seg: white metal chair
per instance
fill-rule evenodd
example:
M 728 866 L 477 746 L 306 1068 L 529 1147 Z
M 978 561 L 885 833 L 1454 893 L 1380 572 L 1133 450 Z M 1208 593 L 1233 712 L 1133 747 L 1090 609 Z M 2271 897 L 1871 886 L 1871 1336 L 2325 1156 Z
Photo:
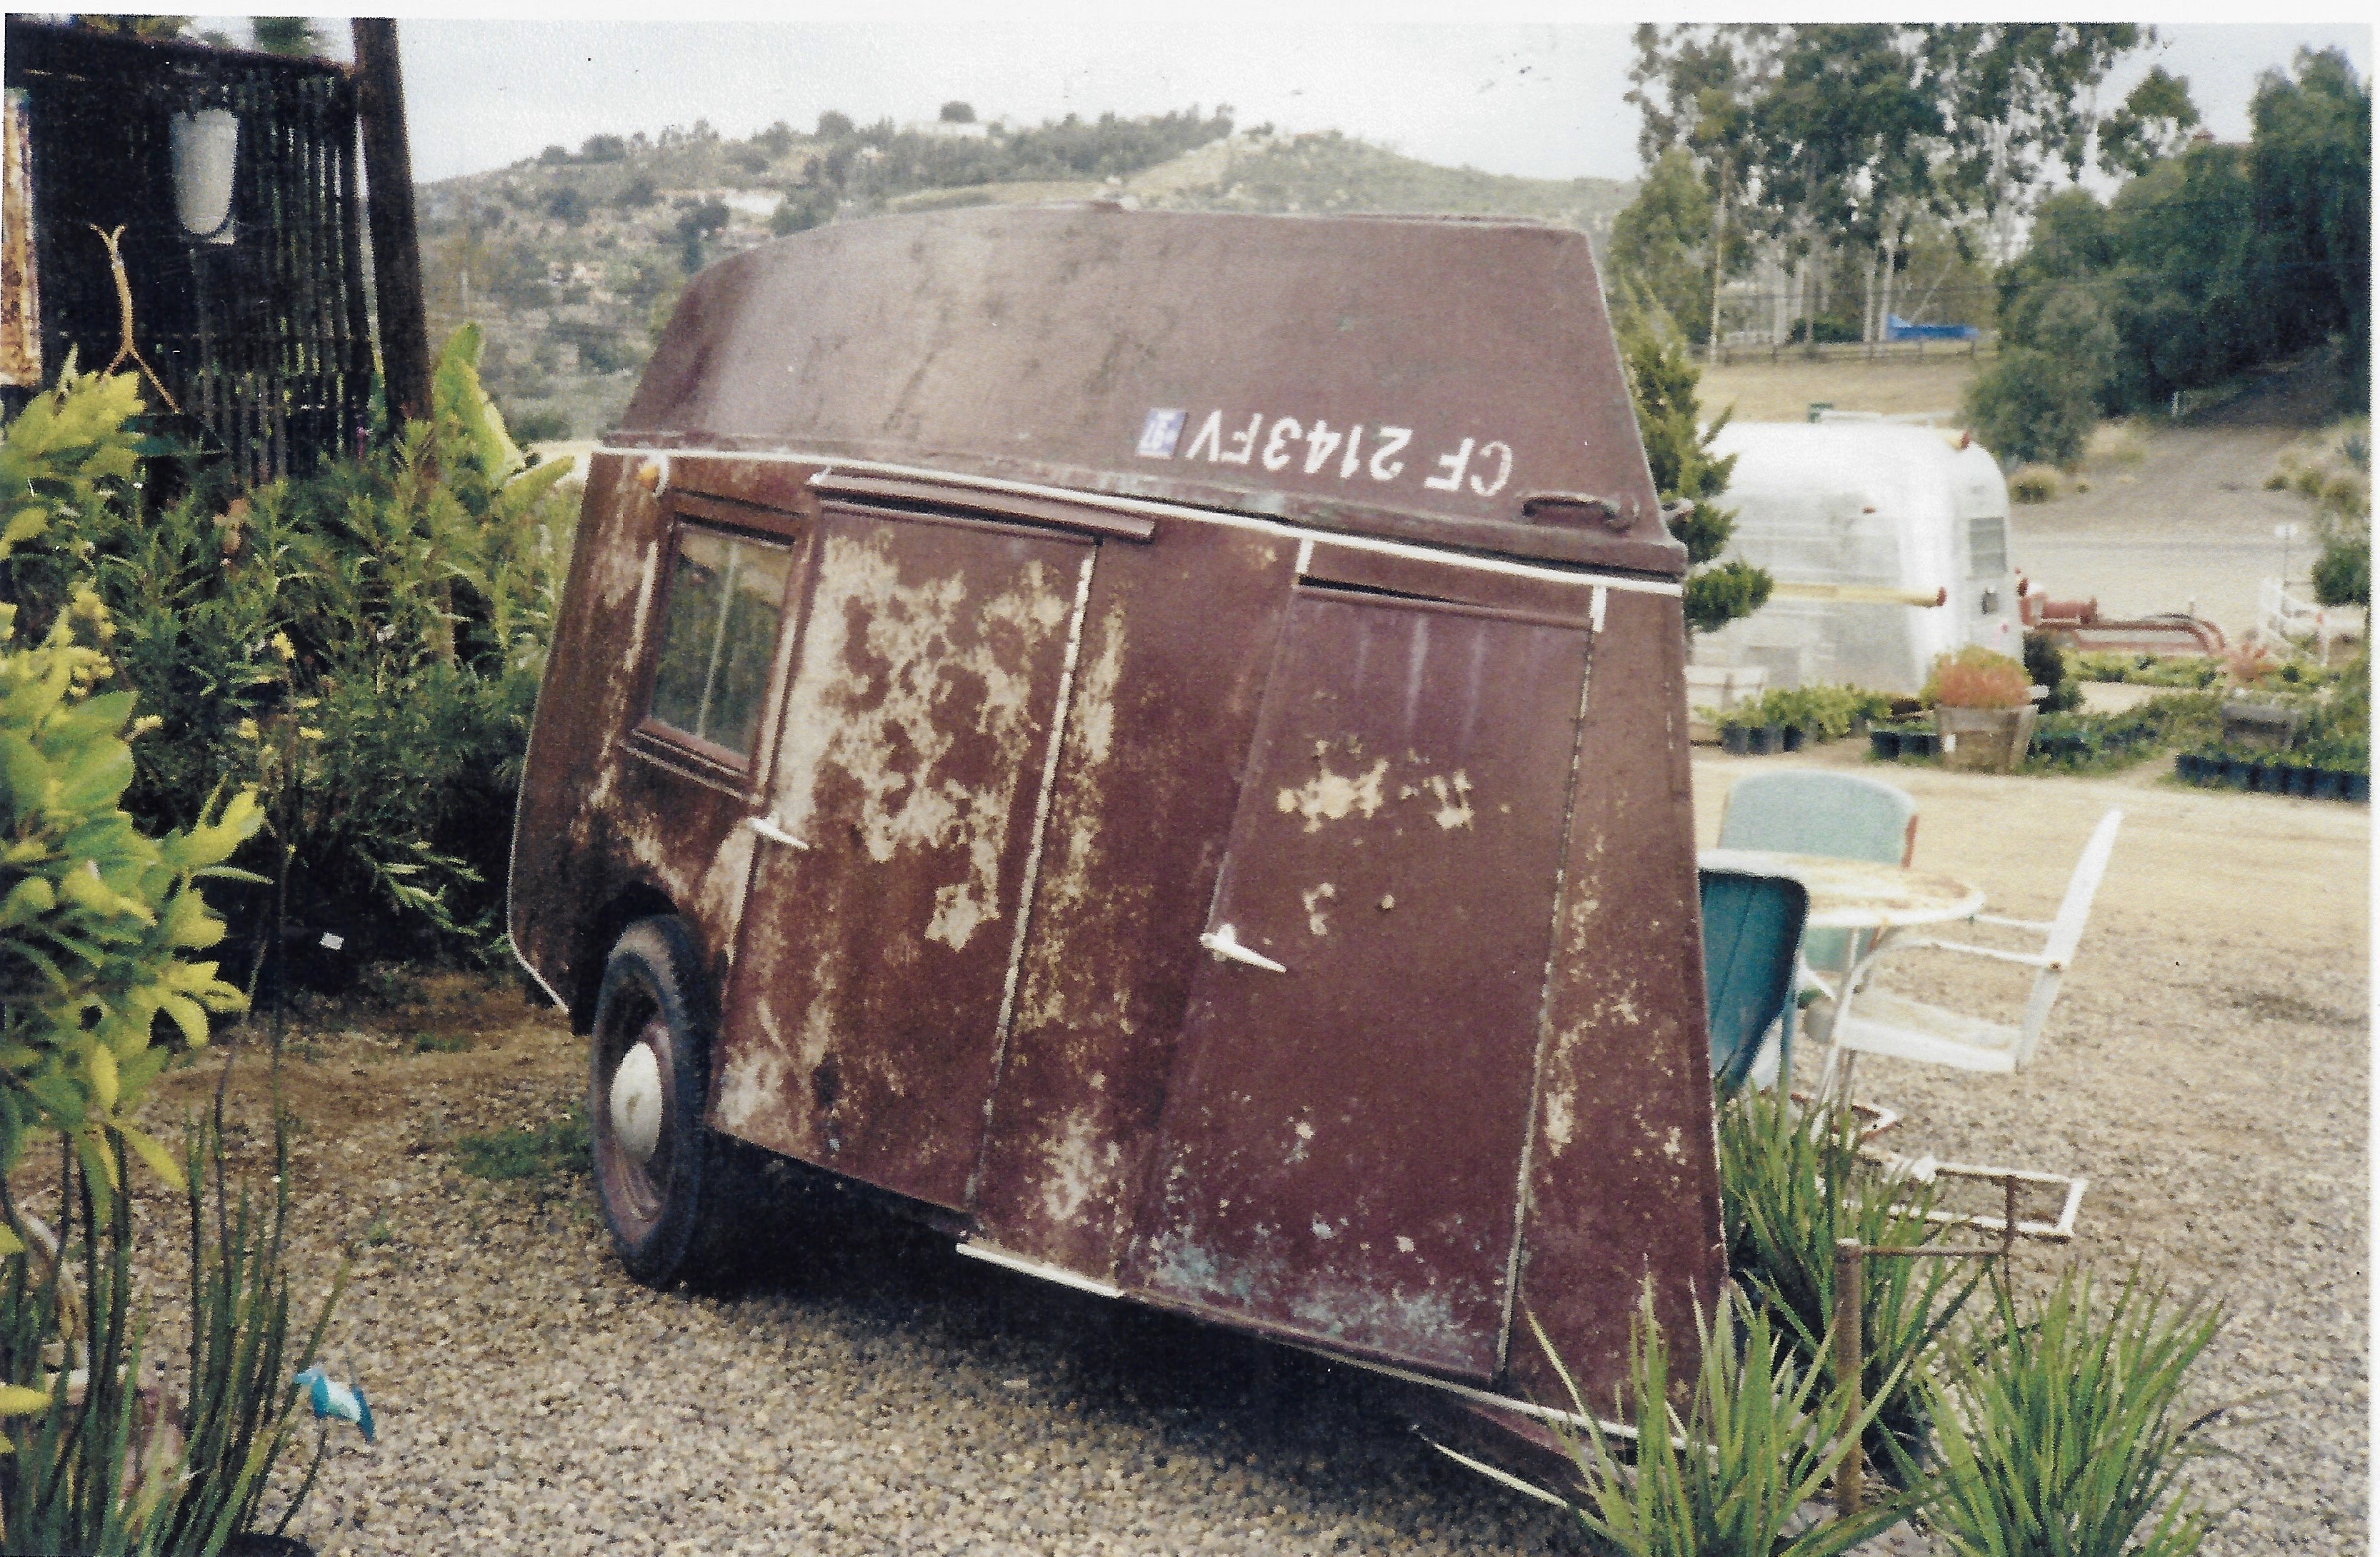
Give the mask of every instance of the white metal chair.
M 1869 1052 L 1980 1072 L 2010 1072 L 2031 1061 L 2081 937 L 2122 821 L 2120 809 L 2110 809 L 2100 819 L 2074 870 L 2056 918 L 2046 923 L 1978 914 L 1975 922 L 2044 934 L 2045 942 L 2039 952 L 2018 952 L 1917 936 L 1888 940 L 1864 958 L 1850 979 L 1837 1012 L 1820 1092 L 1849 1087 L 1849 1070 L 1857 1053 Z M 1888 957 L 1920 949 L 1971 955 L 2034 968 L 2034 979 L 2021 1025 L 2010 1026 L 1869 988 L 1875 970 Z

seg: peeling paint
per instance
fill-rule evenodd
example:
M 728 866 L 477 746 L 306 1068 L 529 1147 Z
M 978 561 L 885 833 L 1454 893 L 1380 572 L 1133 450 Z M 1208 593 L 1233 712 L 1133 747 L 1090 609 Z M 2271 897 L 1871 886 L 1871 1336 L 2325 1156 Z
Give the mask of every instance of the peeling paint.
M 1087 1203 L 1105 1187 L 1121 1154 L 1113 1139 L 1101 1140 L 1109 1133 L 1099 1119 L 1080 1111 L 1069 1115 L 1062 1136 L 1044 1146 L 1045 1173 L 1041 1181 L 1043 1209 L 1052 1222 L 1062 1224 L 1075 1222 Z
M 1332 883 L 1326 882 L 1310 890 L 1303 891 L 1300 895 L 1305 910 L 1310 933 L 1317 937 L 1327 935 L 1329 930 L 1327 916 L 1319 907 L 1320 903 L 1336 898 L 1336 889 Z
M 1443 830 L 1470 827 L 1475 813 L 1469 802 L 1471 785 L 1464 772 L 1458 770 L 1450 780 L 1434 774 L 1425 781 L 1440 804 L 1434 816 L 1437 824 Z
M 1318 832 L 1325 821 L 1342 821 L 1354 811 L 1369 820 L 1383 803 L 1382 785 L 1388 771 L 1387 760 L 1379 760 L 1367 771 L 1355 778 L 1341 775 L 1330 768 L 1324 752 L 1317 751 L 1318 775 L 1297 788 L 1282 787 L 1277 795 L 1277 809 L 1283 813 L 1301 813 L 1305 819 L 1305 832 Z
M 1569 1087 L 1548 1088 L 1546 1095 L 1544 1135 L 1552 1156 L 1559 1158 L 1575 1137 L 1576 1125 L 1574 1089 Z
M 657 576 L 660 543 L 657 539 L 646 547 L 637 576 L 635 604 L 622 665 L 623 671 L 633 675 L 641 663 Z M 607 572 L 607 583 L 611 582 L 609 573 L 618 570 L 616 563 Z M 619 584 L 625 594 L 624 580 Z
M 1398 1235 L 1394 1240 L 1399 1253 L 1409 1254 L 1415 1253 L 1416 1246 L 1411 1237 L 1403 1235 Z
M 1681 1128 L 1673 1125 L 1668 1131 L 1662 1150 L 1663 1154 L 1673 1161 L 1682 1162 L 1686 1159 L 1682 1147 L 1682 1133 Z
M 1081 670 L 1076 712 L 1084 752 L 1088 762 L 1097 766 L 1108 761 L 1115 725 L 1115 700 L 1126 639 L 1122 607 L 1111 605 L 1099 623 L 1100 648 Z
M 998 899 L 998 866 L 1014 803 L 1027 771 L 1036 722 L 1031 669 L 1036 649 L 1067 622 L 1072 596 L 1039 561 L 1026 564 L 1016 587 L 970 606 L 966 578 L 956 573 L 905 584 L 895 561 L 866 540 L 833 535 L 822 546 L 815 601 L 783 738 L 775 809 L 784 826 L 798 834 L 813 825 L 821 779 L 831 768 L 847 776 L 863 794 L 855 830 L 869 858 L 883 864 L 905 850 L 960 848 L 964 877 L 938 887 L 924 938 L 963 950 L 978 929 L 1003 917 Z M 950 705 L 963 699 L 972 705 L 974 727 L 1000 747 L 987 784 L 972 786 L 938 772 L 956 743 Z

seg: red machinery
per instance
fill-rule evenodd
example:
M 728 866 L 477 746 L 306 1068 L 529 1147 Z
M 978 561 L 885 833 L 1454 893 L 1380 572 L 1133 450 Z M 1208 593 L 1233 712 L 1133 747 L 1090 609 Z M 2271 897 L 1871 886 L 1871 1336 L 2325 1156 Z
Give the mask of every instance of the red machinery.
M 2215 624 L 2189 613 L 2167 613 L 2128 619 L 2102 618 L 2096 600 L 2055 601 L 2035 590 L 2021 574 L 2018 586 L 2020 620 L 2026 630 L 2046 630 L 2058 636 L 2066 645 L 2081 649 L 2180 654 L 2221 654 L 2228 645 L 2224 635 Z

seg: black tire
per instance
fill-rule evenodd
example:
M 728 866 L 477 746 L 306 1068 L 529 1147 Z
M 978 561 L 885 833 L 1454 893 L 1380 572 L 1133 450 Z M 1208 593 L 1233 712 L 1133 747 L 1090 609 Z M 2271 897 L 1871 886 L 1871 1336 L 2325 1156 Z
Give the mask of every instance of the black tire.
M 628 1274 L 657 1288 L 705 1271 L 718 1244 L 723 1162 L 704 1120 L 711 1030 L 693 936 L 682 918 L 659 916 L 631 923 L 610 952 L 592 1023 L 589 1103 L 596 1195 L 615 1248 Z M 653 1050 L 660 1091 L 659 1137 L 650 1158 L 640 1160 L 623 1141 L 613 1119 L 613 1080 L 631 1051 L 641 1044 Z

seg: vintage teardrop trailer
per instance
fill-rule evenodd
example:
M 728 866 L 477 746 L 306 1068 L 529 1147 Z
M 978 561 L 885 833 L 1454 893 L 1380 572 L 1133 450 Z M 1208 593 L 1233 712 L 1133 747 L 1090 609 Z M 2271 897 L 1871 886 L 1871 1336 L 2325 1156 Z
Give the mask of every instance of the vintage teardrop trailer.
M 739 1210 L 705 1174 L 715 1131 L 856 1182 L 999 1265 L 1382 1368 L 1516 1452 L 1568 1405 L 1531 1316 L 1595 1399 L 1610 1402 L 1642 1285 L 1683 1336 L 1723 1277 L 1692 821 L 1677 545 L 1659 516 L 1585 237 L 1522 223 L 1136 213 L 1099 205 L 953 213 L 830 226 L 717 263 L 692 283 L 614 439 L 594 456 L 516 824 L 510 933 L 527 969 L 590 1038 L 598 1187 L 617 1247 L 640 1279 L 664 1283 Z

